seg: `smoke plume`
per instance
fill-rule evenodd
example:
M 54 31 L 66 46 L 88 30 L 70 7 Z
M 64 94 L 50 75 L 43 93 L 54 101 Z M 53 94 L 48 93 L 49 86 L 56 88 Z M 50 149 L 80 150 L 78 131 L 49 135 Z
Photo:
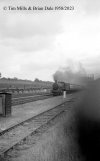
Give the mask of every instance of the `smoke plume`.
M 57 81 L 61 81 L 73 84 L 80 84 L 78 85 L 86 84 L 87 80 L 88 80 L 86 71 L 82 64 L 79 62 L 78 63 L 71 61 L 69 61 L 66 66 L 67 67 L 62 67 L 54 73 L 53 77 L 55 82 L 56 79 Z

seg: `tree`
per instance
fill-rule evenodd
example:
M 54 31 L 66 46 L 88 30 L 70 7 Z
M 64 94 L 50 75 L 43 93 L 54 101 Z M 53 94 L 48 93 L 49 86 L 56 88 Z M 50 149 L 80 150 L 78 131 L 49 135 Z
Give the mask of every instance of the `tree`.
M 35 82 L 39 82 L 39 79 L 37 78 L 33 81 Z
M 14 80 L 18 80 L 18 78 L 16 77 L 13 78 Z

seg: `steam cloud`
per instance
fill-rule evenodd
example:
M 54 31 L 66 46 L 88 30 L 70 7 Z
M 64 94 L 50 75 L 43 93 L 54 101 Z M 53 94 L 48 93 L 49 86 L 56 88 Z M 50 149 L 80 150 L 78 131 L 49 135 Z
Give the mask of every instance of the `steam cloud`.
M 53 77 L 55 82 L 55 80 L 60 81 L 61 81 L 73 84 L 77 84 L 82 85 L 87 83 L 87 79 L 88 80 L 86 71 L 82 64 L 79 62 L 78 63 L 76 62 L 70 61 L 66 67 L 62 67 L 54 73 Z

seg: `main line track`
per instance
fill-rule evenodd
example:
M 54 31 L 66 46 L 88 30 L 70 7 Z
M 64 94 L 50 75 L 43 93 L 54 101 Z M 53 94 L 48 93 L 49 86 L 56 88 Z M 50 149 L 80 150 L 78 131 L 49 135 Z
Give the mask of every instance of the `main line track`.
M 67 100 L 55 107 L 39 114 L 26 120 L 15 125 L 7 129 L 4 129 L 6 130 L 0 132 L 0 159 L 5 158 L 5 157 L 9 151 L 10 150 L 14 148 L 18 145 L 25 140 L 26 140 L 27 137 L 31 136 L 31 135 L 36 133 L 38 129 L 47 124 L 53 119 L 59 115 L 67 109 L 68 110 L 70 106 L 70 103 L 73 102 L 73 98 L 72 98 L 68 100 Z M 67 106 L 64 105 L 66 104 Z
M 12 98 L 12 106 L 14 106 L 27 103 L 40 100 L 46 99 L 54 96 L 51 95 L 53 94 L 46 94 L 44 95 L 40 95 L 28 96 L 24 97 Z

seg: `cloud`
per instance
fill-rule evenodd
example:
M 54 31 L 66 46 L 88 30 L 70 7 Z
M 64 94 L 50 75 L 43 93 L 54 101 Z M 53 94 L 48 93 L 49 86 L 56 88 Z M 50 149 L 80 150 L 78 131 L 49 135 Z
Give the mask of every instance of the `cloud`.
M 23 39 L 36 36 L 37 35 L 45 35 L 43 36 L 50 35 L 54 35 L 60 32 L 61 32 L 61 27 L 59 21 L 60 21 L 58 16 L 57 15 L 47 14 L 48 15 L 42 14 L 29 15 L 21 14 L 13 14 L 3 18 L 5 19 L 0 18 L 1 23 L 2 22 L 0 26 L 0 34 L 2 37 L 3 38 L 8 38 Z
M 22 41 L 22 39 L 17 41 L 16 39 L 10 39 L 12 38 L 2 40 L 1 43 L 2 46 L 5 46 L 9 48 L 9 47 L 16 51 L 21 52 L 26 52 L 24 53 L 28 52 L 27 53 L 31 52 L 44 50 L 52 48 L 54 40 L 54 37 L 52 36 L 46 36 L 40 35 L 42 36 L 35 36 L 32 38 L 23 39 Z
M 56 36 L 57 35 L 62 32 L 61 20 L 61 16 L 58 15 L 53 13 L 43 14 L 45 13 L 39 14 L 23 14 L 13 13 L 15 14 L 1 15 L 0 18 L 1 23 L 0 26 L 0 44 L 7 47 L 12 47 L 15 51 L 29 52 L 41 50 L 45 50 L 51 48 L 51 45 L 52 47 Z
M 85 5 L 84 6 L 87 13 L 87 14 L 91 15 L 89 14 L 94 15 L 100 14 L 100 1 L 98 0 L 93 1 L 95 0 L 89 0 L 87 1 L 85 0 Z
M 75 11 L 62 11 L 54 12 L 50 11 L 42 12 L 28 12 L 22 11 L 18 12 L 14 11 L 9 12 L 9 11 L 6 12 L 2 10 L 2 7 L 6 5 L 29 5 L 27 4 L 34 5 L 43 5 L 52 3 L 52 5 L 59 4 L 64 4 L 68 5 L 70 1 L 62 0 L 42 0 L 44 1 L 37 0 L 31 1 L 33 0 L 22 0 L 18 1 L 12 0 L 7 0 L 3 1 L 1 0 L 0 3 L 0 47 L 1 51 L 0 56 L 1 63 L 0 64 L 0 68 L 2 73 L 7 76 L 14 76 L 22 78 L 29 77 L 30 79 L 37 76 L 44 79 L 48 79 L 60 66 L 64 65 L 69 58 L 76 61 L 82 62 L 83 65 L 89 73 L 99 71 L 100 67 L 99 64 L 100 45 L 99 46 L 100 38 L 100 17 L 99 10 L 97 5 L 99 5 L 99 1 L 96 0 L 96 4 L 93 0 L 91 1 L 87 1 L 71 0 L 69 4 L 75 4 Z M 95 7 L 92 6 L 97 6 L 97 10 Z M 33 73 L 33 76 L 30 74 Z

